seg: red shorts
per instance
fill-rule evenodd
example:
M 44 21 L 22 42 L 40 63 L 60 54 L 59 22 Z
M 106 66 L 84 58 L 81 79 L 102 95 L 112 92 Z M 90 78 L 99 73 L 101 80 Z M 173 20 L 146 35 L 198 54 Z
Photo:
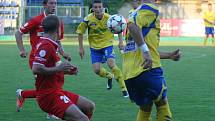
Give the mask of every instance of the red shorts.
M 77 104 L 77 102 L 79 97 L 80 96 L 71 92 L 62 90 L 57 90 L 59 91 L 56 91 L 52 93 L 45 95 L 43 95 L 37 96 L 37 101 L 39 106 L 43 111 L 48 113 L 53 114 L 58 117 L 62 119 L 64 118 L 64 115 L 66 110 L 70 105 Z

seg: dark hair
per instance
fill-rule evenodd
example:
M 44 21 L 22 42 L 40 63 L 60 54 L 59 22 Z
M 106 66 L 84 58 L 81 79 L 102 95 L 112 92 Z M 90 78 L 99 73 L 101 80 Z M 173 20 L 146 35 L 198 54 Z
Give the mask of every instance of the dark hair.
M 102 1 L 100 0 L 93 0 L 92 4 L 97 3 L 102 3 Z
M 48 0 L 43 0 L 43 3 L 45 6 L 48 2 Z
M 43 28 L 45 33 L 53 33 L 57 31 L 58 31 L 59 25 L 60 23 L 58 17 L 55 15 L 47 15 L 49 16 L 45 17 L 42 23 Z

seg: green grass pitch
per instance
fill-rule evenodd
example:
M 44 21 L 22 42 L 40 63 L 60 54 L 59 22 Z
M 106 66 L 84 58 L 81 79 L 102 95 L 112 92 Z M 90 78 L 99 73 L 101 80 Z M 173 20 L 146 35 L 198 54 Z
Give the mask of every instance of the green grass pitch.
M 175 62 L 168 60 L 163 60 L 162 63 L 168 87 L 168 95 L 169 101 L 174 118 L 174 121 L 214 121 L 214 114 L 215 110 L 214 106 L 215 98 L 214 92 L 215 80 L 215 48 L 211 47 L 189 46 L 161 46 L 159 50 L 166 51 L 173 50 L 177 48 L 180 48 L 183 54 L 182 58 L 179 62 Z M 93 73 L 89 55 L 89 47 L 85 48 L 86 54 L 84 60 L 81 60 L 78 54 L 78 49 L 77 45 L 65 45 L 65 51 L 70 53 L 72 56 L 72 63 L 76 64 L 79 68 L 79 74 L 76 76 L 66 76 L 64 88 L 65 90 L 69 90 L 75 92 L 92 100 L 96 103 L 96 110 L 92 121 L 136 121 L 137 106 L 133 104 L 126 98 L 122 97 L 118 84 L 114 81 L 113 89 L 110 91 L 106 90 L 106 79 L 99 77 Z M 0 60 L 0 121 L 46 121 L 46 114 L 39 109 L 35 100 L 33 99 L 27 99 L 21 112 L 16 112 L 15 107 L 15 92 L 17 88 L 30 89 L 34 89 L 34 79 L 28 67 L 28 59 L 19 58 L 17 46 L 13 44 L 0 44 L 1 59 Z M 115 46 L 115 51 L 117 55 L 117 64 L 120 66 L 121 61 L 119 52 Z M 155 108 L 153 112 L 153 117 L 155 117 Z

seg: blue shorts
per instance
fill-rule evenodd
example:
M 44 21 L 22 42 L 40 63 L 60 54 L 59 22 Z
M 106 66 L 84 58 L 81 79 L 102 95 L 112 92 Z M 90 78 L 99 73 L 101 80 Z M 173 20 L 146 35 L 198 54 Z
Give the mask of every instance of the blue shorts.
M 166 82 L 163 76 L 163 70 L 160 68 L 155 68 L 148 71 L 143 72 L 139 75 L 136 77 L 126 80 L 125 81 L 126 86 L 129 94 L 130 99 L 135 102 L 138 106 L 142 106 L 153 103 L 153 101 L 154 101 L 166 98 L 167 94 L 167 91 Z
M 95 62 L 104 63 L 106 62 L 108 58 L 115 58 L 115 54 L 113 48 L 113 46 L 109 46 L 101 49 L 96 49 L 90 48 L 91 54 L 91 58 L 92 64 L 97 63 Z
M 205 34 L 214 34 L 214 27 L 205 27 Z

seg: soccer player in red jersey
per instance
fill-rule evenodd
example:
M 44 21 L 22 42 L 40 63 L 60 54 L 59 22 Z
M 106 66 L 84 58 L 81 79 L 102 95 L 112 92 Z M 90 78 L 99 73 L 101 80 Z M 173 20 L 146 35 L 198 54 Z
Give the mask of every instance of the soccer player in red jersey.
M 37 48 L 35 48 L 35 53 L 33 59 L 33 63 L 32 70 L 35 75 L 36 79 L 36 83 L 35 84 L 37 92 L 37 96 L 36 96 L 39 107 L 45 112 L 53 114 L 58 117 L 64 120 L 71 121 L 89 121 L 91 118 L 95 107 L 94 103 L 86 98 L 71 92 L 62 89 L 64 82 L 64 74 L 69 73 L 74 66 L 67 61 L 63 62 L 59 61 L 58 53 L 57 55 L 56 52 L 59 46 L 57 42 L 57 29 L 59 25 L 59 21 L 57 16 L 53 15 L 49 15 L 43 20 L 42 25 L 44 29 L 44 36 L 39 38 L 39 43 L 37 44 Z
M 57 1 L 55 0 L 43 0 L 44 11 L 39 15 L 32 18 L 19 29 L 19 31 L 17 31 L 15 35 L 17 44 L 18 47 L 20 52 L 20 56 L 23 58 L 25 58 L 27 57 L 27 53 L 24 47 L 22 38 L 23 34 L 29 33 L 30 37 L 31 50 L 29 60 L 30 69 L 32 66 L 32 58 L 34 54 L 35 48 L 36 50 L 36 45 L 39 37 L 43 36 L 44 32 L 41 24 L 43 19 L 48 15 L 50 14 L 54 14 L 56 9 Z M 17 111 L 20 111 L 24 102 L 25 98 L 35 98 L 36 94 L 36 91 L 34 90 L 25 90 L 17 89 Z M 64 29 L 62 21 L 58 29 L 58 40 L 62 40 L 63 39 Z M 60 41 L 58 41 L 60 45 L 58 53 L 59 52 L 65 59 L 70 60 L 71 60 L 71 58 L 68 54 L 64 53 L 63 49 L 60 43 Z

